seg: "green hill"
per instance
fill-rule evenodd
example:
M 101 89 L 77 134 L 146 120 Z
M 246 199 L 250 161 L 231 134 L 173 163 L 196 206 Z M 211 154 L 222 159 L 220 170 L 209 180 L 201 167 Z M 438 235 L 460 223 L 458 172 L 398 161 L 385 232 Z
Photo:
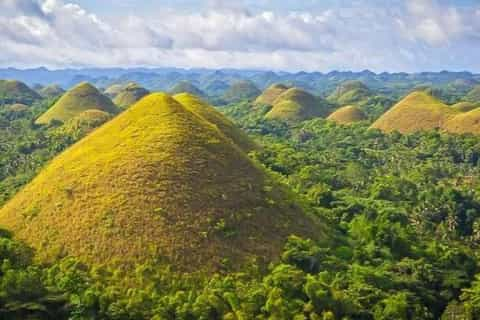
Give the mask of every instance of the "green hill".
M 255 100 L 255 104 L 262 105 L 267 105 L 272 106 L 277 98 L 283 93 L 289 89 L 290 88 L 282 84 L 274 84 L 268 88 Z
M 459 111 L 455 110 L 423 91 L 417 91 L 410 94 L 398 103 L 377 120 L 371 127 L 376 128 L 386 132 L 397 131 L 404 133 L 409 133 L 421 130 L 429 130 L 443 127 L 448 119 L 459 113 Z
M 225 93 L 223 99 L 229 103 L 234 103 L 239 102 L 245 100 L 253 100 L 258 97 L 262 92 L 256 87 L 254 83 L 250 81 L 243 80 L 241 81 L 237 81 L 233 83 Z
M 31 89 L 25 84 L 21 82 L 12 80 L 0 80 L 0 105 L 7 104 L 17 104 L 15 103 L 30 105 L 34 102 L 41 99 L 41 97 L 38 93 Z
M 464 100 L 468 102 L 476 103 L 480 103 L 480 85 L 476 85 L 465 97 Z
M 114 105 L 110 99 L 103 95 L 93 86 L 87 83 L 82 83 L 67 92 L 48 110 L 41 116 L 36 121 L 37 124 L 48 124 L 53 120 L 65 123 L 67 121 L 87 110 L 98 110 L 113 114 L 118 113 L 119 109 Z
M 341 105 L 357 104 L 361 103 L 369 98 L 372 94 L 369 88 L 364 84 L 360 81 L 346 81 L 340 84 L 336 89 L 327 99 L 329 101 Z
M 175 85 L 169 90 L 170 94 L 175 95 L 175 94 L 188 93 L 193 95 L 202 97 L 206 94 L 190 82 L 188 81 L 181 81 Z
M 297 88 L 291 88 L 283 93 L 274 101 L 272 109 L 265 115 L 266 119 L 273 120 L 289 121 L 291 122 L 307 120 L 317 117 L 322 117 L 328 114 L 329 105 L 324 101 L 322 99 L 318 98 L 307 92 Z
M 110 99 L 114 99 L 128 84 L 112 84 L 103 91 L 103 94 L 110 98 Z
M 467 112 L 475 109 L 480 107 L 480 103 L 463 102 L 459 102 L 459 103 L 452 105 L 451 108 L 453 108 L 455 110 L 462 112 Z
M 112 115 L 106 112 L 98 110 L 86 110 L 73 118 L 69 120 L 63 125 L 56 129 L 56 133 L 62 135 L 66 135 L 70 137 L 75 141 L 85 136 L 111 119 Z
M 40 89 L 38 92 L 42 97 L 47 98 L 55 98 L 60 96 L 64 94 L 66 92 L 60 86 L 56 85 L 50 85 Z
M 365 114 L 361 109 L 356 106 L 346 106 L 338 109 L 329 116 L 328 115 L 327 120 L 333 121 L 339 124 L 349 124 L 365 120 L 367 120 L 367 116 Z
M 115 105 L 123 109 L 127 108 L 134 104 L 144 97 L 151 93 L 144 88 L 134 83 L 130 83 L 121 90 L 115 97 L 113 101 Z
M 256 259 L 260 262 L 269 262 L 279 256 L 287 236 L 294 234 L 320 239 L 325 231 L 317 222 L 303 213 L 281 189 L 228 138 L 214 125 L 165 94 L 152 94 L 96 130 L 56 158 L 28 185 L 0 210 L 0 225 L 13 231 L 15 236 L 35 248 L 41 261 L 48 261 L 63 256 L 74 256 L 87 263 L 130 266 L 136 263 L 152 262 L 171 265 L 174 269 L 187 272 L 204 270 L 210 273 L 220 270 L 238 269 Z

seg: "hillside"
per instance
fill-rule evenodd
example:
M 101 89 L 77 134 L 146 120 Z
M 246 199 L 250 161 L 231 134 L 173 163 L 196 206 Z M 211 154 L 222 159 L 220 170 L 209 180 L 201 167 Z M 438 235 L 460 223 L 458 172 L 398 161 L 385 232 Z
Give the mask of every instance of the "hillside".
M 29 105 L 36 101 L 41 99 L 41 97 L 38 93 L 31 89 L 25 84 L 21 82 L 12 80 L 0 80 L 0 105 L 7 104 L 13 104 L 17 103 Z
M 229 103 L 239 102 L 243 100 L 252 100 L 258 97 L 262 92 L 257 88 L 253 82 L 249 81 L 241 80 L 243 81 L 237 81 L 233 83 L 225 93 L 223 98 Z
M 329 116 L 328 115 L 327 120 L 333 121 L 339 124 L 349 124 L 365 120 L 367 120 L 367 118 L 365 114 L 361 109 L 356 106 L 346 106 L 338 109 Z
M 451 133 L 463 134 L 464 133 L 472 133 L 477 135 L 480 134 L 480 108 L 476 108 L 466 112 L 462 113 L 455 116 L 448 120 L 444 126 L 445 130 Z
M 164 94 L 152 94 L 147 97 L 92 133 L 56 158 L 28 185 L 0 210 L 0 225 L 13 231 L 18 239 L 22 239 L 38 250 L 39 259 L 44 261 L 67 255 L 75 256 L 88 263 L 118 264 L 125 266 L 146 261 L 169 264 L 175 269 L 186 271 L 204 270 L 210 273 L 219 270 L 239 269 L 253 258 L 268 262 L 277 258 L 283 247 L 286 237 L 291 234 L 300 234 L 306 237 L 321 238 L 323 230 L 288 199 L 285 193 L 228 138 L 207 120 L 193 113 L 174 99 Z
M 93 86 L 87 83 L 81 83 L 66 93 L 48 110 L 36 120 L 36 124 L 48 124 L 53 120 L 65 123 L 67 121 L 87 110 L 98 110 L 113 114 L 118 113 L 119 109 L 115 106 L 111 100 L 102 94 Z
M 464 100 L 468 102 L 476 103 L 480 103 L 480 85 L 477 85 L 470 91 L 468 93 L 465 97 Z
M 342 105 L 357 104 L 362 102 L 367 99 L 371 96 L 371 92 L 369 88 L 365 84 L 360 81 L 345 81 L 338 86 L 335 90 L 327 99 L 328 101 Z
M 119 83 L 111 85 L 109 87 L 105 89 L 103 93 L 108 97 L 111 99 L 113 99 L 125 88 L 126 84 L 117 84 Z
M 462 112 L 467 112 L 480 107 L 480 103 L 464 102 L 460 102 L 451 106 L 452 109 Z
M 73 118 L 69 120 L 63 125 L 56 129 L 56 133 L 61 135 L 65 135 L 72 138 L 75 141 L 85 136 L 111 119 L 112 115 L 106 112 L 94 109 L 95 110 L 87 110 L 81 113 Z
M 307 120 L 312 118 L 325 116 L 328 112 L 329 106 L 326 102 L 319 98 L 318 98 L 307 92 L 297 88 L 291 88 L 283 93 L 274 101 L 272 109 L 265 115 L 266 119 L 272 120 L 291 121 L 291 122 Z
M 257 98 L 254 103 L 260 105 L 269 105 L 269 106 L 273 105 L 276 99 L 283 93 L 289 89 L 290 88 L 282 84 L 274 84 L 268 88 L 259 96 Z
M 190 82 L 188 81 L 180 81 L 169 90 L 170 94 L 174 95 L 177 94 L 184 93 L 188 93 L 197 96 L 201 96 L 199 97 L 205 96 L 205 93 L 202 91 L 197 87 Z
M 144 97 L 151 93 L 144 88 L 134 83 L 130 83 L 121 90 L 115 97 L 113 101 L 115 105 L 123 109 L 127 108 L 134 104 Z
M 38 92 L 42 97 L 47 98 L 55 98 L 60 96 L 64 94 L 65 92 L 66 91 L 59 86 L 57 85 L 50 85 L 40 89 Z
M 398 103 L 377 120 L 371 127 L 376 128 L 386 132 L 398 131 L 402 133 L 409 133 L 422 130 L 427 130 L 439 128 L 443 128 L 447 120 L 460 112 L 449 107 L 437 99 L 425 92 L 421 91 L 417 91 L 410 94 Z

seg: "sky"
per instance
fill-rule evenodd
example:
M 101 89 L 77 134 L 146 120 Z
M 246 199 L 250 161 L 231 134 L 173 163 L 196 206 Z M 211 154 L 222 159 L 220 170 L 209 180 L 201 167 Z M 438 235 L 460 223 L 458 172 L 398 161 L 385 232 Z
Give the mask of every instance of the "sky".
M 44 66 L 54 69 L 72 67 L 150 67 L 225 68 L 300 71 L 363 70 L 399 72 L 439 71 L 444 70 L 480 72 L 480 0 L 234 0 L 0 0 L 0 67 L 13 67 L 24 68 Z

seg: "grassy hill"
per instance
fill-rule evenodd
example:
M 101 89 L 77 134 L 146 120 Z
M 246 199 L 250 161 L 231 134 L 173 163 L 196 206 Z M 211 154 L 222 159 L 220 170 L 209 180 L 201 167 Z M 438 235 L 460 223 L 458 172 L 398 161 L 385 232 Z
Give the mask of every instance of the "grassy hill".
M 262 105 L 269 105 L 269 106 L 273 105 L 276 99 L 283 93 L 289 89 L 290 88 L 282 84 L 274 84 L 268 88 L 255 100 L 255 104 Z
M 206 119 L 188 110 L 202 107 L 185 107 L 176 100 L 164 94 L 152 94 L 96 130 L 56 158 L 28 185 L 0 210 L 0 225 L 13 231 L 16 237 L 25 241 L 37 250 L 40 260 L 47 261 L 63 256 L 75 256 L 88 263 L 117 264 L 127 267 L 135 263 L 144 262 L 164 263 L 182 271 L 213 271 L 238 269 L 256 259 L 267 262 L 279 256 L 287 235 L 296 234 L 317 239 L 324 236 L 316 221 L 306 216 L 279 187 L 228 138 L 214 125 Z M 176 97 L 181 101 L 190 97 Z
M 12 80 L 0 80 L 0 105 L 7 104 L 13 104 L 17 103 L 29 105 L 36 101 L 41 99 L 40 95 L 25 84 L 21 82 Z
M 340 84 L 335 90 L 327 99 L 329 101 L 341 105 L 357 104 L 362 102 L 369 98 L 372 94 L 369 88 L 365 84 L 360 81 L 354 80 L 356 81 L 346 81 Z
M 480 103 L 480 85 L 476 85 L 465 97 L 464 100 L 469 102 L 476 103 Z
M 98 110 L 113 114 L 118 113 L 119 109 L 115 106 L 111 100 L 102 94 L 93 86 L 87 83 L 82 83 L 67 92 L 48 110 L 41 116 L 36 121 L 37 124 L 48 124 L 53 120 L 65 123 L 67 121 L 87 110 Z
M 258 97 L 262 92 L 256 87 L 254 83 L 250 81 L 243 80 L 241 81 L 237 81 L 233 83 L 225 93 L 223 98 L 226 102 L 231 103 L 239 102 L 243 100 L 252 100 Z
M 135 83 L 130 83 L 121 90 L 115 97 L 113 101 L 115 105 L 123 109 L 125 109 L 131 106 L 150 93 L 149 91 Z
M 455 116 L 448 120 L 444 126 L 445 131 L 453 133 L 461 134 L 466 133 L 480 134 L 480 108 L 476 108 L 467 112 L 462 113 Z
M 360 121 L 367 120 L 367 118 L 365 114 L 361 109 L 356 106 L 346 106 L 338 109 L 329 116 L 328 115 L 327 120 L 330 120 L 335 122 L 339 124 L 349 124 L 354 123 Z
M 102 111 L 94 109 L 95 110 L 87 110 L 81 113 L 73 118 L 69 120 L 63 125 L 56 129 L 56 133 L 61 135 L 65 135 L 71 137 L 75 141 L 85 136 L 92 131 L 108 121 L 112 118 L 112 114 Z
M 323 117 L 328 113 L 329 105 L 324 101 L 303 90 L 296 88 L 291 88 L 283 93 L 274 101 L 272 109 L 265 115 L 266 119 L 273 120 L 289 121 L 293 122 L 297 121 L 301 121 L 318 117 Z
M 118 84 L 113 84 L 106 88 L 103 93 L 108 97 L 111 99 L 113 99 L 129 84 L 122 84 L 116 83 Z
M 455 110 L 462 112 L 467 112 L 475 109 L 480 107 L 480 103 L 464 102 L 459 102 L 459 103 L 452 105 L 451 108 L 453 108 Z
M 402 133 L 409 133 L 421 130 L 426 130 L 438 128 L 443 128 L 447 120 L 460 112 L 450 107 L 423 91 L 417 91 L 410 94 L 398 103 L 377 120 L 371 127 L 376 128 L 386 132 L 398 131 Z
M 55 98 L 60 96 L 64 94 L 65 92 L 66 91 L 59 86 L 57 85 L 50 85 L 40 89 L 38 92 L 42 97 L 47 98 Z
M 198 88 L 189 81 L 180 81 L 180 82 L 173 86 L 169 91 L 172 95 L 183 93 L 187 93 L 192 94 L 196 96 L 205 96 L 205 93 Z

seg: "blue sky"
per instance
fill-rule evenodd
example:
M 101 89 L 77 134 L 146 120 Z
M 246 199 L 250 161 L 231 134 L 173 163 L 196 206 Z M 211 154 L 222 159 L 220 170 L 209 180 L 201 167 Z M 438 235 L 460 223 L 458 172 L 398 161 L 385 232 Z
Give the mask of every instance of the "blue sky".
M 55 68 L 93 66 L 104 67 L 163 66 L 225 68 L 247 68 L 298 71 L 362 70 L 414 72 L 418 71 L 465 70 L 480 72 L 480 1 L 476 0 L 301 0 L 204 0 L 143 0 L 0 0 L 0 66 L 30 67 L 43 66 Z

